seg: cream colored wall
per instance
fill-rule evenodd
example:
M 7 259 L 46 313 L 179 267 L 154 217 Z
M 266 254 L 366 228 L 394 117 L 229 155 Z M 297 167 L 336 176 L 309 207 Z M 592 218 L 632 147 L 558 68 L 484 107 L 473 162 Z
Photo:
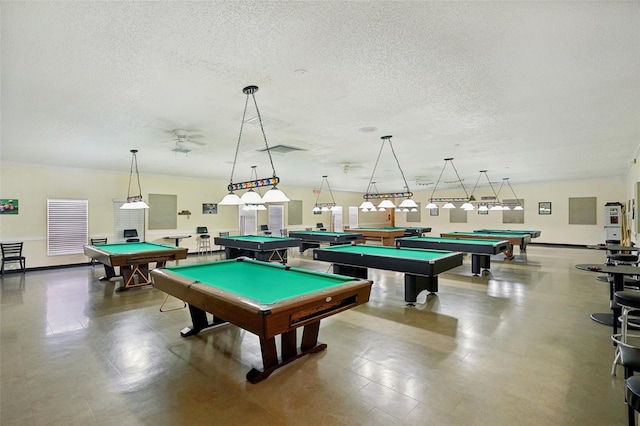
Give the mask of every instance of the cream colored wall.
M 525 201 L 524 224 L 502 224 L 502 212 L 491 212 L 487 215 L 480 215 L 475 211 L 467 213 L 467 223 L 449 223 L 449 212 L 440 208 L 440 215 L 435 217 L 429 216 L 429 211 L 422 207 L 421 224 L 432 227 L 431 235 L 436 236 L 443 232 L 460 231 L 470 231 L 481 228 L 526 229 L 542 230 L 541 237 L 533 241 L 543 243 L 577 244 L 584 245 L 604 242 L 604 205 L 608 202 L 622 202 L 625 197 L 625 185 L 621 180 L 592 180 L 576 182 L 565 182 L 549 184 L 519 185 L 512 183 L 517 196 Z M 568 199 L 572 197 L 597 197 L 597 225 L 568 225 Z M 552 202 L 552 215 L 538 215 L 538 202 Z M 444 192 L 438 191 L 434 197 L 460 197 L 462 189 Z M 431 193 L 419 192 L 413 197 L 424 206 Z M 396 225 L 416 225 L 406 222 L 404 213 L 396 215 Z M 491 195 L 489 187 L 476 189 L 476 196 Z M 511 199 L 515 197 L 502 194 L 502 198 Z
M 112 200 L 125 198 L 129 178 L 127 174 L 3 165 L 0 174 L 0 198 L 15 198 L 19 200 L 20 213 L 16 215 L 0 215 L 0 241 L 24 241 L 28 267 L 52 266 L 88 262 L 84 255 L 48 257 L 46 253 L 46 198 L 73 198 L 89 200 L 89 237 L 106 237 L 113 241 L 119 240 L 113 234 Z M 526 200 L 525 223 L 512 228 L 543 230 L 538 242 L 581 244 L 593 244 L 603 241 L 603 209 L 598 209 L 598 225 L 568 225 L 567 201 L 569 197 L 597 197 L 599 207 L 610 201 L 630 200 L 635 183 L 640 180 L 638 168 L 635 164 L 628 174 L 627 182 L 612 180 L 518 186 L 513 183 L 518 196 Z M 192 216 L 177 216 L 177 230 L 146 230 L 146 240 L 172 244 L 161 238 L 168 235 L 186 234 L 195 236 L 196 226 L 207 226 L 212 236 L 221 231 L 238 232 L 237 207 L 219 206 L 217 215 L 202 215 L 202 203 L 217 202 L 225 195 L 227 182 L 142 175 L 141 180 L 144 198 L 148 199 L 148 194 L 176 194 L 178 198 L 178 211 L 190 209 Z M 503 227 L 500 214 L 491 213 L 485 216 L 470 212 L 467 224 L 450 224 L 446 213 L 442 209 L 439 217 L 433 217 L 423 208 L 421 225 L 433 227 L 432 236 L 442 232 L 471 230 L 481 227 Z M 311 210 L 316 198 L 312 188 L 280 186 L 290 198 L 303 201 L 303 224 L 296 226 L 284 225 L 290 230 L 314 227 L 317 222 L 330 223 L 330 214 L 314 215 Z M 358 206 L 362 201 L 362 194 L 334 191 L 335 202 L 344 207 L 343 216 L 346 224 L 349 205 Z M 360 226 L 390 226 L 387 213 L 359 213 Z M 541 216 L 536 213 L 538 201 L 552 201 L 552 216 Z M 182 240 L 181 245 L 195 252 L 196 238 Z M 396 214 L 395 225 L 417 225 L 405 221 L 403 213 Z M 430 192 L 417 192 L 415 199 L 425 205 Z M 266 213 L 259 213 L 259 223 L 267 223 Z M 435 196 L 459 196 L 459 194 L 441 192 Z
M 37 267 L 81 263 L 89 261 L 84 255 L 48 256 L 46 245 L 46 198 L 89 199 L 89 237 L 108 237 L 110 242 L 122 239 L 113 235 L 113 199 L 124 199 L 130 175 L 78 170 L 3 165 L 0 174 L 0 198 L 10 198 L 19 199 L 19 215 L 0 215 L 0 241 L 23 241 L 28 267 Z M 202 214 L 202 204 L 209 202 L 217 203 L 226 193 L 227 182 L 207 180 L 141 175 L 143 197 L 148 201 L 148 194 L 177 194 L 178 211 L 187 210 L 192 211 L 190 216 L 177 215 L 177 229 L 167 230 L 146 230 L 146 240 L 169 244 L 174 243 L 163 236 L 184 234 L 194 236 L 181 241 L 181 246 L 196 251 L 196 226 L 207 226 L 212 237 L 222 231 L 229 231 L 232 235 L 238 233 L 238 208 L 231 206 L 218 206 L 218 215 Z M 286 226 L 289 230 L 314 227 L 317 222 L 331 223 L 329 214 L 314 216 L 311 210 L 316 198 L 312 189 L 281 186 L 290 199 L 303 200 L 303 224 L 296 226 Z M 337 203 L 347 205 L 361 202 L 361 194 L 333 192 Z M 267 223 L 266 212 L 259 215 L 259 223 Z

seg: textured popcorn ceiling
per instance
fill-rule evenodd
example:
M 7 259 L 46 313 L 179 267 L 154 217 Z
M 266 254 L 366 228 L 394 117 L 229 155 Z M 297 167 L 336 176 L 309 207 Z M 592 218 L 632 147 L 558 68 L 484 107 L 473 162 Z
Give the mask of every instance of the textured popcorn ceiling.
M 393 135 L 392 142 L 412 191 L 431 189 L 447 158 L 451 156 L 466 185 L 473 185 L 484 168 L 494 182 L 508 176 L 512 184 L 624 176 L 640 143 L 640 2 L 83 2 L 1 2 L 1 159 L 4 164 L 38 164 L 129 173 L 130 149 L 137 148 L 140 173 L 229 180 L 245 102 L 242 87 L 253 84 L 261 87 L 256 96 L 269 144 L 294 146 L 305 151 L 272 155 L 283 185 L 319 186 L 322 175 L 328 175 L 332 188 L 365 191 L 384 135 Z M 265 145 L 255 121 L 245 124 L 235 181 L 249 179 L 251 165 L 257 165 L 260 177 L 272 175 L 267 155 L 256 151 Z M 374 179 L 381 192 L 401 190 L 404 183 L 386 145 Z M 177 148 L 173 129 L 188 129 L 189 140 Z M 246 119 L 256 118 L 255 109 L 250 101 Z M 447 169 L 444 180 L 454 180 L 452 169 Z

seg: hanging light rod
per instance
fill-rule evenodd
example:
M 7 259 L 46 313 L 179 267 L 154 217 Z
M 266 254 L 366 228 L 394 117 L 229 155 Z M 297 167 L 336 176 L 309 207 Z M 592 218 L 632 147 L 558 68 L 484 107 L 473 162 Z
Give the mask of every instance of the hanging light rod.
M 268 178 L 248 181 L 244 182 L 236 183 L 232 183 L 227 186 L 227 189 L 230 191 L 242 190 L 246 189 L 277 185 L 280 181 L 278 177 L 271 177 L 273 178 Z
M 390 135 L 380 137 L 383 141 L 368 185 L 367 190 L 363 196 L 365 200 L 360 206 L 361 209 L 368 211 L 376 211 L 375 206 L 368 200 L 383 200 L 378 206 L 378 208 L 397 208 L 390 199 L 401 198 L 406 198 L 400 203 L 400 207 L 407 208 L 416 208 L 417 204 L 412 198 L 413 194 L 410 190 L 391 141 L 392 136 Z M 382 151 L 386 142 L 388 142 L 394 158 L 395 159 L 405 185 L 407 191 L 401 192 L 379 193 L 376 187 L 376 192 L 370 192 L 374 183 L 373 180 L 377 166 L 379 162 Z
M 505 182 L 506 182 L 512 193 L 516 201 L 514 202 L 504 202 L 503 200 L 503 210 L 509 210 L 511 206 L 515 210 L 524 210 L 521 204 L 520 200 L 517 196 L 511 185 L 510 186 L 509 178 L 503 178 L 503 181 L 498 191 L 498 195 L 499 194 Z
M 329 184 L 328 177 L 325 175 L 323 175 L 321 184 L 317 194 L 316 201 L 312 210 L 314 212 L 322 212 L 335 211 L 337 208 L 333 194 Z M 319 202 L 320 194 L 321 196 L 323 186 L 326 181 L 329 192 L 331 198 L 331 202 Z
M 276 185 L 281 182 L 277 176 L 273 161 L 267 140 L 260 112 L 255 98 L 255 94 L 258 90 L 258 86 L 252 85 L 243 88 L 243 92 L 246 96 L 246 100 L 237 143 L 229 184 L 226 189 L 230 192 L 218 203 L 221 205 L 239 205 L 243 203 L 239 196 L 233 192 L 237 190 L 249 189 L 250 192 L 255 188 L 266 186 L 272 186 L 260 200 L 265 203 L 274 202 L 286 202 L 290 201 L 284 193 L 278 189 Z M 253 100 L 265 145 L 265 151 L 267 152 L 272 170 L 272 176 L 268 178 L 258 179 L 251 180 L 246 182 L 234 183 L 233 179 L 239 151 L 243 128 L 250 96 Z
M 395 192 L 393 193 L 367 193 L 363 195 L 363 198 L 367 200 L 374 199 L 386 199 L 397 198 L 412 197 L 414 193 L 410 192 Z
M 137 158 L 138 149 L 131 149 L 132 157 L 130 171 L 128 190 L 127 197 L 127 202 L 122 205 L 119 209 L 148 209 L 149 207 L 143 200 L 140 182 L 140 178 L 138 169 Z M 134 170 L 136 174 L 139 194 L 132 196 L 130 194 L 131 183 Z
M 425 207 L 427 209 L 434 209 L 438 208 L 437 202 L 443 202 L 445 203 L 442 208 L 447 209 L 455 208 L 454 202 L 465 202 L 461 207 L 465 210 L 472 210 L 473 206 L 470 202 L 474 196 L 470 197 L 453 163 L 453 158 L 444 158 L 445 162 L 432 193 L 428 203 Z M 434 195 L 440 181 L 448 163 L 450 162 L 458 180 L 454 182 L 459 182 L 465 194 L 465 198 L 459 197 L 442 197 L 436 198 Z

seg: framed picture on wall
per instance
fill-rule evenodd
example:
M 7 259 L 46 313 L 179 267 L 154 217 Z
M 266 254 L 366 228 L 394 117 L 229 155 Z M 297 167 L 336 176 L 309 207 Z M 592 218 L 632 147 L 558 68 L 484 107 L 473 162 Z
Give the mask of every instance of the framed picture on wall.
M 17 199 L 0 199 L 0 214 L 10 214 L 17 215 L 18 213 L 19 207 L 19 203 Z
M 217 204 L 213 203 L 203 203 L 202 206 L 202 213 L 205 214 L 217 214 Z
M 489 211 L 490 210 L 478 210 L 478 214 L 481 215 L 488 215 Z
M 438 216 L 439 214 L 439 209 L 437 208 L 433 208 L 431 209 L 430 210 L 430 216 Z
M 539 215 L 551 215 L 551 202 L 539 202 Z

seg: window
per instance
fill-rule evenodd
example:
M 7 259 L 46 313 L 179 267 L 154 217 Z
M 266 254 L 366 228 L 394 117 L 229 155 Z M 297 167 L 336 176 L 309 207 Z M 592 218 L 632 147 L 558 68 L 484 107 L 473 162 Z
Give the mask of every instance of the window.
M 124 229 L 136 229 L 141 241 L 145 241 L 145 209 L 122 209 L 120 208 L 127 200 L 113 200 L 114 228 L 114 237 L 116 242 L 119 241 L 121 242 L 126 240 L 124 233 Z
M 60 255 L 83 254 L 83 246 L 88 243 L 88 200 L 58 199 L 47 199 L 47 253 L 49 256 Z

